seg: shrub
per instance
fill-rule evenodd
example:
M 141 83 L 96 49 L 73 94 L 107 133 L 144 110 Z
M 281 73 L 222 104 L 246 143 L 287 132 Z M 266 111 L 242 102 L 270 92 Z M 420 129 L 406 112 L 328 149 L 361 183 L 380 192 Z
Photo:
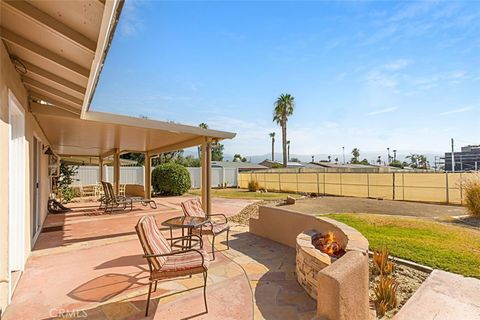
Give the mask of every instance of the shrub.
M 475 178 L 469 180 L 465 183 L 463 187 L 465 196 L 465 205 L 469 214 L 480 217 L 480 175 Z
M 374 289 L 376 310 L 378 316 L 383 317 L 385 313 L 394 308 L 398 305 L 397 292 L 398 284 L 394 278 L 390 277 L 381 276 L 379 282 L 375 285 Z
M 254 180 L 250 181 L 249 180 L 248 186 L 248 190 L 251 192 L 256 192 L 260 187 L 257 181 L 252 181 Z
M 376 274 L 384 275 L 388 275 L 392 273 L 394 270 L 394 264 L 393 262 L 389 260 L 389 252 L 388 248 L 384 245 L 383 244 L 381 250 L 378 250 L 374 249 L 373 255 L 373 259 L 374 269 Z
M 61 202 L 64 203 L 69 203 L 72 199 L 76 197 L 77 195 L 74 188 L 69 186 L 63 186 L 60 188 L 59 189 L 61 197 Z
M 152 184 L 154 192 L 158 194 L 167 195 L 181 195 L 185 193 L 191 186 L 191 182 L 190 175 L 187 169 L 183 166 L 179 164 L 173 163 L 167 163 L 156 166 L 152 173 Z

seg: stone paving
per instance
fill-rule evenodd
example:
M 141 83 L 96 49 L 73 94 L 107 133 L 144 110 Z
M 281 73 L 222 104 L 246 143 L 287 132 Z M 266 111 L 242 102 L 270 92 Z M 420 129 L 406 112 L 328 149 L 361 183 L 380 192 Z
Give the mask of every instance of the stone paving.
M 178 205 L 185 197 L 155 199 L 159 205 L 157 210 L 140 207 L 133 211 L 104 215 L 97 211 L 94 204 L 76 204 L 73 211 L 64 215 L 49 215 L 44 227 L 61 227 L 41 234 L 30 257 L 10 305 L 2 318 L 7 320 L 18 319 L 144 319 L 148 275 L 146 261 L 141 257 L 142 251 L 133 229 L 139 217 L 145 214 L 153 214 L 158 223 L 173 216 L 182 215 Z M 218 252 L 217 259 L 210 264 L 207 286 L 209 312 L 205 313 L 203 303 L 202 280 L 200 275 L 159 282 L 157 291 L 152 295 L 149 319 L 311 319 L 315 313 L 316 303 L 303 291 L 294 278 L 295 249 L 249 234 L 244 226 L 232 226 L 229 251 L 226 247 L 223 236 L 219 236 L 216 246 Z M 222 199 L 218 201 L 214 198 L 213 205 L 214 211 L 233 215 L 253 201 Z M 210 251 L 210 246 L 206 243 L 206 249 Z

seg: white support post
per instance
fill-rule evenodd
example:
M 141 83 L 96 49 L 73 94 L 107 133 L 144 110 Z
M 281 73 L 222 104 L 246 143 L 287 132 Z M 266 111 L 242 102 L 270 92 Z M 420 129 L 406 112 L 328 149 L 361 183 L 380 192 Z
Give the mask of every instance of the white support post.
M 104 181 L 103 168 L 103 158 L 101 157 L 99 157 L 99 173 L 98 178 L 99 176 L 99 182 L 102 183 L 100 182 Z
M 207 212 L 207 183 L 206 156 L 206 149 L 207 143 L 205 138 L 205 140 L 201 146 L 201 197 L 202 207 L 205 212 Z

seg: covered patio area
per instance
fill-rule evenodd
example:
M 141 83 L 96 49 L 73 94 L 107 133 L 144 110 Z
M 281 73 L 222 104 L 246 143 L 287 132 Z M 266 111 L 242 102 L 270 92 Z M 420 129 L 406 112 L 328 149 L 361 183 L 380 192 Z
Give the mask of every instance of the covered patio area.
M 153 214 L 158 224 L 167 219 L 182 214 L 179 204 L 190 197 L 170 197 L 166 198 L 154 198 L 158 206 L 156 210 L 140 206 L 136 210 L 120 214 L 97 215 L 96 203 L 80 203 L 72 205 L 72 211 L 65 214 L 49 215 L 30 257 L 4 319 L 28 318 L 33 319 L 69 318 L 108 319 L 144 319 L 148 277 L 148 266 L 142 256 L 142 249 L 133 228 L 140 216 Z M 279 243 L 250 234 L 245 226 L 233 225 L 230 240 L 230 250 L 227 251 L 222 235 L 216 245 L 217 257 L 210 265 L 207 284 L 208 313 L 204 313 L 201 275 L 159 282 L 157 291 L 153 295 L 149 319 L 310 319 L 315 315 L 316 303 L 295 280 L 295 250 Z M 229 216 L 236 214 L 252 201 L 246 200 L 212 199 L 212 213 L 223 213 Z M 210 246 L 207 242 L 205 246 L 211 258 Z

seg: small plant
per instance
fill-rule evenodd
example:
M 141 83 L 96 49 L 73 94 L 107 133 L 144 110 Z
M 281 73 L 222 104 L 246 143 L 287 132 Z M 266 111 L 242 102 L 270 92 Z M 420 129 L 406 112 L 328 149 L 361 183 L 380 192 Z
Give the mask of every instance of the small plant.
M 152 185 L 155 193 L 166 195 L 181 195 L 188 191 L 191 186 L 191 182 L 190 175 L 187 169 L 182 165 L 170 162 L 172 163 L 165 163 L 157 166 L 152 172 Z
M 480 217 L 480 175 L 475 175 L 475 177 L 466 181 L 463 186 L 463 190 L 465 197 L 465 205 L 469 214 L 471 215 Z
M 249 180 L 248 186 L 248 190 L 251 192 L 255 192 L 260 189 L 260 187 L 257 181 L 251 180 L 250 182 Z
M 381 250 L 378 250 L 374 249 L 373 255 L 373 259 L 374 269 L 376 274 L 384 275 L 388 275 L 392 273 L 394 270 L 395 266 L 393 262 L 389 260 L 389 252 L 387 246 L 383 244 Z
M 66 203 L 70 202 L 76 195 L 75 190 L 71 186 L 76 179 L 72 178 L 78 173 L 78 166 L 70 166 L 62 162 L 60 165 L 60 176 L 58 180 L 58 190 L 60 194 L 61 202 Z
M 397 307 L 398 303 L 397 294 L 398 284 L 394 278 L 392 277 L 381 276 L 379 282 L 374 286 L 375 302 L 376 309 L 378 317 L 383 317 L 388 311 Z

